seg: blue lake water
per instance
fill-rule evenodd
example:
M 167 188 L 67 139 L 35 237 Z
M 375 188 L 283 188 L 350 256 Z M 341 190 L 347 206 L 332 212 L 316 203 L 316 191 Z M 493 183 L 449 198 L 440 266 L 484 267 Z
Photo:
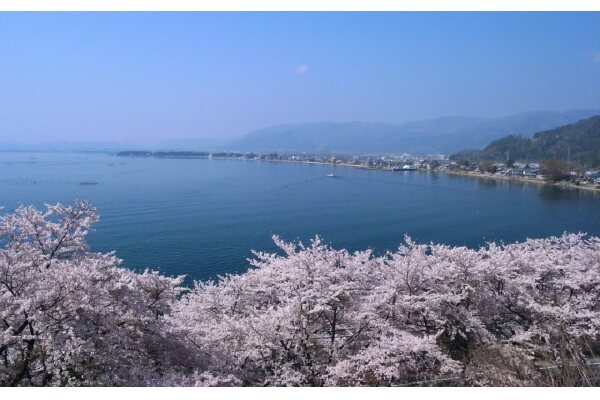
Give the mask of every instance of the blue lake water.
M 475 247 L 490 241 L 508 242 L 580 231 L 600 236 L 600 194 L 581 190 L 563 190 L 548 186 L 418 172 L 393 172 L 335 167 L 335 178 L 325 177 L 332 170 L 331 166 L 233 160 L 131 158 L 100 154 L 58 153 L 0 153 L 0 204 L 7 213 L 20 204 L 42 206 L 44 202 L 71 202 L 76 198 L 90 200 L 97 207 L 101 220 L 87 238 L 93 251 L 115 251 L 127 267 L 137 268 L 150 267 L 171 275 L 186 274 L 192 279 L 213 278 L 220 274 L 245 271 L 252 250 L 275 251 L 270 235 L 277 234 L 286 240 L 308 240 L 318 234 L 335 247 L 356 250 L 371 248 L 379 253 L 397 248 L 406 233 L 420 242 L 434 242 Z M 81 182 L 98 182 L 82 186 Z

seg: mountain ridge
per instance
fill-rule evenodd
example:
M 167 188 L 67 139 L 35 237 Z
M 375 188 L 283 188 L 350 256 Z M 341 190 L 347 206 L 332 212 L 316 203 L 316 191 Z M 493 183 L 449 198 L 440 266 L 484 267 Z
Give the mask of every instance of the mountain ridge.
M 268 152 L 289 152 L 391 154 L 403 153 L 428 154 L 440 153 L 451 154 L 466 149 L 482 149 L 492 141 L 511 134 L 529 137 L 537 132 L 565 125 L 599 114 L 600 109 L 581 109 L 561 112 L 553 111 L 529 111 L 501 117 L 472 117 L 455 115 L 398 123 L 353 121 L 343 122 L 323 121 L 317 122 L 280 124 L 258 129 L 236 138 L 179 138 L 175 136 L 169 139 L 131 142 L 108 141 L 59 141 L 40 143 L 21 143 L 14 141 L 0 141 L 0 151 L 103 151 L 150 150 Z
M 503 161 L 508 158 L 515 160 L 540 161 L 544 159 L 556 159 L 594 167 L 600 166 L 600 114 L 592 117 L 585 119 L 553 129 L 537 132 L 530 138 L 514 135 L 510 135 L 493 141 L 480 151 L 462 151 L 450 157 L 455 160 L 479 161 L 483 160 L 494 161 Z
M 482 148 L 492 140 L 511 134 L 520 134 L 527 137 L 537 132 L 568 124 L 600 113 L 600 110 L 586 109 L 588 110 L 571 110 L 562 112 L 550 111 L 531 111 L 495 118 L 448 116 L 402 123 L 398 124 L 355 121 L 349 122 L 314 122 L 276 125 L 255 130 L 230 143 L 226 148 L 233 151 L 318 152 L 337 152 L 360 153 L 397 152 L 431 153 L 435 152 L 450 153 L 467 148 Z

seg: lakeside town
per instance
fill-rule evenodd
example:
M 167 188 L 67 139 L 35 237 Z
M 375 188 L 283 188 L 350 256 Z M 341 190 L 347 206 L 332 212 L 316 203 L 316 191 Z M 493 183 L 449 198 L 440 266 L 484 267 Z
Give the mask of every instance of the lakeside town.
M 386 171 L 428 171 L 471 176 L 485 178 L 508 179 L 512 180 L 557 185 L 562 187 L 587 189 L 600 191 L 600 169 L 584 168 L 580 166 L 558 160 L 545 160 L 538 162 L 519 161 L 507 160 L 503 162 L 458 160 L 451 156 L 443 154 L 420 156 L 405 153 L 398 155 L 366 155 L 311 153 L 277 153 L 273 152 L 261 154 L 252 152 L 212 152 L 190 151 L 121 151 L 116 156 L 154 157 L 163 158 L 194 158 L 247 160 L 323 164 L 366 169 L 374 169 Z

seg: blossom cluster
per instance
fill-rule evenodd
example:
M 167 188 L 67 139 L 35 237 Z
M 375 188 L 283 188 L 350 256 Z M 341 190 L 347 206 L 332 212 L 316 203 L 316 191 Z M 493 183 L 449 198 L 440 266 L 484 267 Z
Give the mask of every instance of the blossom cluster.
M 428 385 L 596 385 L 592 363 L 600 349 L 600 238 L 572 234 L 505 245 L 491 243 L 479 249 L 415 243 L 409 237 L 397 250 L 376 256 L 371 250 L 356 252 L 332 249 L 317 236 L 310 244 L 288 243 L 273 237 L 280 250 L 277 254 L 255 253 L 248 271 L 239 275 L 226 275 L 214 281 L 197 281 L 190 289 L 183 286 L 183 276 L 167 277 L 153 271 L 136 272 L 122 267 L 114 253 L 95 253 L 86 248 L 85 237 L 92 224 L 99 219 L 93 206 L 83 201 L 69 207 L 49 204 L 43 212 L 26 206 L 0 218 L 0 385 L 114 385 L 377 386 Z

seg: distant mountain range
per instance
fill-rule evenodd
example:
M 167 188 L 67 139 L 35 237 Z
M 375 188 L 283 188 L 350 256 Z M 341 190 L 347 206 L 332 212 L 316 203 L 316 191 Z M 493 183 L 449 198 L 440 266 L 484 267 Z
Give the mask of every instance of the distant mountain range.
M 491 143 L 482 150 L 476 151 L 464 151 L 451 156 L 455 160 L 466 160 L 475 161 L 484 160 L 499 161 L 507 159 L 537 161 L 544 159 L 559 159 L 565 161 L 570 161 L 578 164 L 595 167 L 600 166 L 600 114 L 591 118 L 585 119 L 572 124 L 537 133 L 530 138 L 512 135 L 496 140 Z
M 140 142 L 130 143 L 111 141 L 67 141 L 30 144 L 0 142 L 0 151 L 117 151 L 132 150 L 171 151 L 175 150 L 188 151 L 278 152 L 349 153 L 405 153 L 428 154 L 439 153 L 450 154 L 465 149 L 480 149 L 492 141 L 508 135 L 520 135 L 526 138 L 537 132 L 565 125 L 600 114 L 600 110 L 573 110 L 564 112 L 545 111 L 527 112 L 499 118 L 484 118 L 453 116 L 397 124 L 356 122 L 328 122 L 279 125 L 257 130 L 234 139 L 175 139 L 141 142 L 144 135 L 140 135 Z M 177 133 L 173 132 L 171 136 L 177 138 Z
M 254 131 L 226 145 L 227 150 L 236 151 L 312 152 L 387 153 L 407 152 L 412 153 L 451 153 L 468 148 L 482 148 L 492 140 L 511 134 L 528 137 L 537 132 L 568 124 L 599 114 L 600 110 L 573 110 L 564 112 L 543 111 L 522 113 L 501 118 L 447 117 L 397 124 L 355 122 L 339 123 L 328 122 L 279 125 Z

